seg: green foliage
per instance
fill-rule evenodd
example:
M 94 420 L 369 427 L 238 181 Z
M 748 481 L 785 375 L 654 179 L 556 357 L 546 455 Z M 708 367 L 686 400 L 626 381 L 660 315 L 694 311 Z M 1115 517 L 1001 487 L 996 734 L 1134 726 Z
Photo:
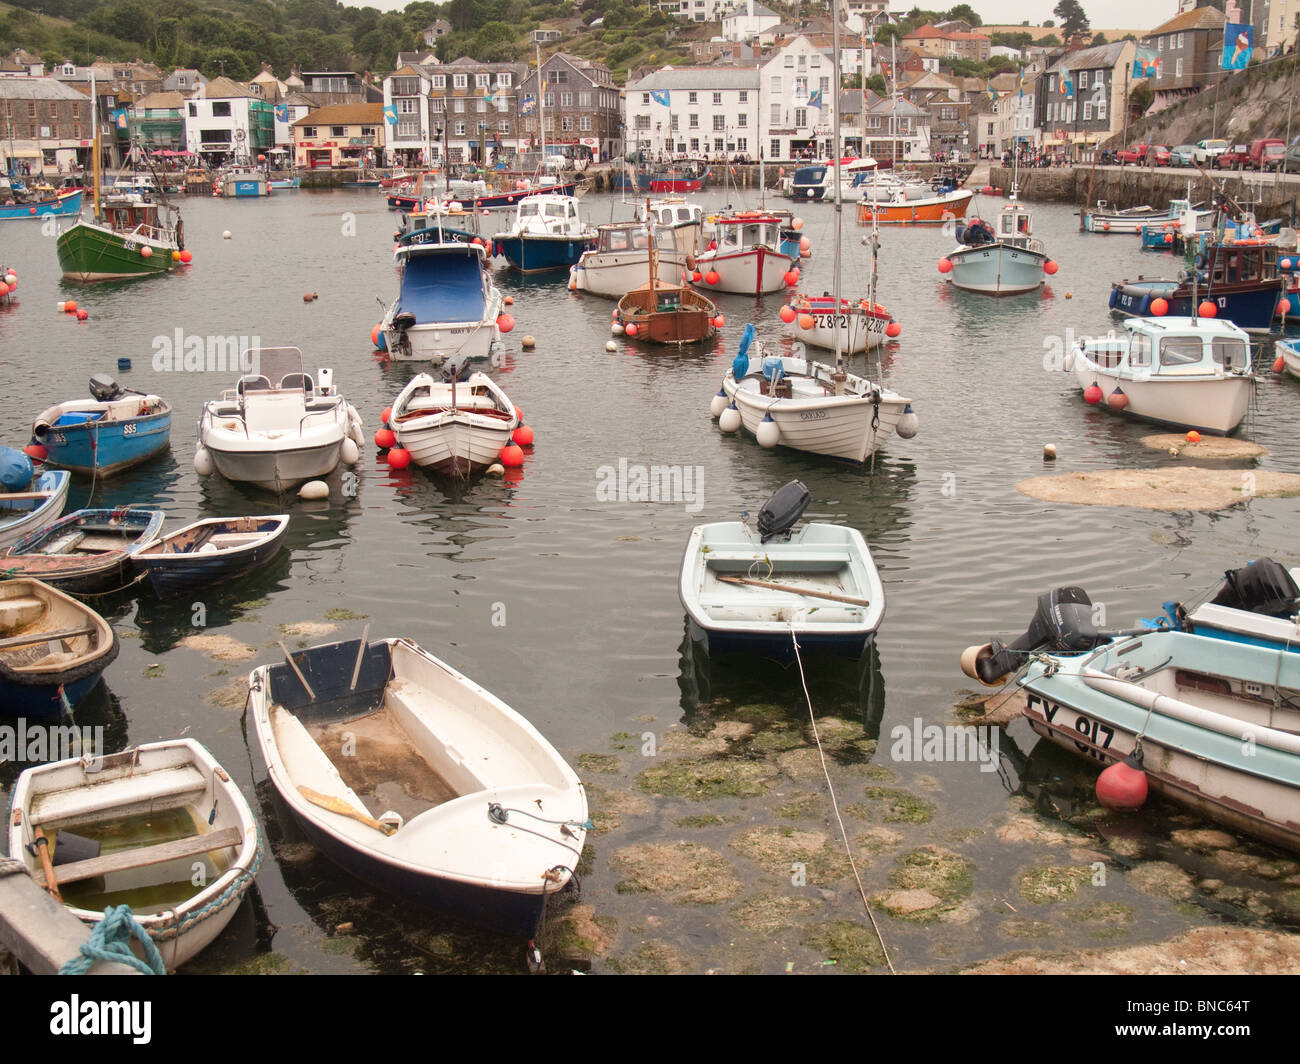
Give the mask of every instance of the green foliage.
M 1027 32 L 1017 32 L 1011 33 L 999 32 L 991 35 L 991 42 L 993 46 L 1011 47 L 1022 51 L 1033 43 L 1033 35 Z
M 1072 35 L 1088 33 L 1089 21 L 1079 0 L 1059 0 L 1052 13 L 1061 19 L 1062 36 L 1066 38 Z
M 981 16 L 968 4 L 962 3 L 949 10 L 946 14 L 946 19 L 957 20 L 962 20 L 967 22 L 974 27 L 979 27 L 982 23 Z
M 1105 36 L 1105 33 L 1100 33 L 1095 34 L 1090 42 L 1092 46 L 1100 46 L 1110 43 Z

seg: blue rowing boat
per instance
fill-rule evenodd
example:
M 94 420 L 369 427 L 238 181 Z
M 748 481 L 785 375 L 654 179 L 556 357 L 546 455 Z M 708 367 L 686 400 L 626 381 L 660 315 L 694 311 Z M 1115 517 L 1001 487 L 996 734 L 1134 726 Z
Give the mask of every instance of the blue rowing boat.
M 45 462 L 78 473 L 100 477 L 110 476 L 143 462 L 169 447 L 172 409 L 166 401 L 157 396 L 125 391 L 110 377 L 101 374 L 90 378 L 90 398 L 62 402 L 45 410 L 33 421 L 33 443 L 46 448 Z
M 281 548 L 289 520 L 288 515 L 269 515 L 203 519 L 163 537 L 134 555 L 135 563 L 146 573 L 155 592 L 160 595 L 178 592 L 243 575 L 271 561 Z
M 53 197 L 21 202 L 0 204 L 0 220 L 10 220 L 79 215 L 82 203 L 83 190 L 79 188 L 62 192 Z

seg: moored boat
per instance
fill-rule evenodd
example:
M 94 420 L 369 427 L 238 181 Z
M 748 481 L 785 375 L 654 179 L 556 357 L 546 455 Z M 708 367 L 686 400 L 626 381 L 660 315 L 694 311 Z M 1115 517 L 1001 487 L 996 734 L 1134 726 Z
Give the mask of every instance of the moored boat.
M 1300 341 L 1293 339 L 1279 340 L 1276 345 L 1278 356 L 1282 361 L 1284 370 L 1294 378 L 1300 378 Z
M 1040 241 L 1032 237 L 1032 220 L 1030 212 L 1017 198 L 1017 190 L 1013 187 L 1009 202 L 999 211 L 993 227 L 975 218 L 958 232 L 959 247 L 940 261 L 940 272 L 945 272 L 954 287 L 995 296 L 1017 294 L 1036 290 L 1044 285 L 1046 274 L 1056 270 Z
M 405 386 L 393 404 L 390 422 L 399 446 L 409 451 L 414 464 L 448 475 L 467 476 L 498 462 L 503 448 L 509 445 L 521 419 L 505 392 L 483 372 L 465 373 L 463 361 L 452 359 L 445 364 L 441 382 L 428 374 L 418 374 Z
M 875 223 L 882 225 L 938 225 L 951 220 L 964 218 L 973 194 L 971 190 L 957 189 L 938 191 L 922 186 L 883 185 L 875 188 L 869 183 L 863 185 L 863 193 L 858 206 L 858 222 L 863 225 Z
M 679 579 L 679 596 L 689 620 L 692 640 L 706 645 L 707 651 L 750 650 L 792 660 L 794 638 L 802 649 L 829 649 L 855 658 L 861 655 L 884 616 L 885 592 L 864 538 L 857 529 L 826 523 L 808 523 L 795 528 L 812 497 L 799 481 L 792 481 L 769 498 L 759 512 L 755 529 L 736 521 L 696 525 L 688 539 Z
M 701 342 L 712 338 L 716 332 L 717 308 L 706 296 L 686 286 L 649 282 L 623 295 L 618 305 L 618 320 L 630 337 L 655 343 L 681 345 Z
M 583 254 L 570 272 L 570 290 L 583 291 L 608 298 L 618 299 L 647 280 L 650 261 L 651 232 L 646 223 L 620 222 L 597 225 L 596 247 Z M 655 230 L 653 238 L 658 262 L 656 281 L 675 283 L 686 263 L 688 255 L 677 247 L 672 230 Z
M 18 577 L 0 581 L 0 715 L 38 720 L 58 720 L 72 711 L 96 684 L 105 668 L 118 656 L 119 644 L 111 625 L 94 610 L 52 586 L 35 579 Z
M 79 215 L 81 209 L 84 190 L 77 188 L 63 190 L 54 195 L 0 203 L 0 220 L 6 220 L 69 216 Z
M 28 457 L 10 448 L 0 447 L 0 547 L 4 547 L 25 536 L 50 524 L 63 513 L 72 476 L 67 470 L 43 470 L 36 475 Z
M 89 379 L 90 398 L 66 401 L 47 408 L 33 422 L 33 442 L 45 448 L 45 463 L 78 473 L 100 477 L 111 476 L 145 461 L 169 447 L 172 408 L 160 396 L 124 390 L 109 375 L 97 374 Z
M 523 199 L 516 206 L 515 218 L 509 228 L 497 233 L 491 238 L 499 252 L 513 267 L 525 273 L 571 268 L 595 242 L 596 230 L 583 225 L 577 197 L 542 194 Z
M 134 556 L 135 564 L 145 572 L 155 593 L 164 595 L 244 575 L 272 560 L 281 548 L 289 521 L 288 515 L 204 518 L 160 538 Z
M 577 865 L 589 825 L 585 790 L 570 767 L 527 720 L 485 689 L 407 639 L 390 639 L 368 643 L 356 639 L 294 653 L 287 663 L 257 668 L 249 677 L 249 708 L 270 780 L 305 834 L 322 852 L 349 871 L 403 899 L 439 909 L 449 908 L 501 930 L 533 935 L 548 897 L 564 887 Z
M 1225 571 L 1224 582 L 1211 596 L 1189 605 L 1174 601 L 1164 602 L 1165 616 L 1143 623 L 1160 630 L 1168 626 L 1193 634 L 1226 639 L 1300 653 L 1300 568 L 1288 569 L 1273 559 L 1259 558 L 1239 568 Z
M 241 377 L 234 388 L 225 390 L 220 399 L 205 402 L 198 426 L 198 448 L 194 459 L 196 471 L 205 476 L 214 469 L 228 480 L 249 483 L 277 493 L 332 472 L 340 462 L 355 463 L 364 440 L 360 415 L 335 388 L 332 369 L 319 368 L 315 380 L 304 371 L 302 352 L 297 346 L 249 349 L 241 355 L 241 364 L 253 367 L 254 371 Z
M 90 926 L 104 920 L 108 908 L 125 904 L 157 948 L 166 970 L 176 970 L 209 945 L 229 923 L 258 871 L 262 851 L 257 824 L 239 786 L 203 746 L 188 738 L 147 744 L 115 754 L 70 759 L 26 769 L 15 784 L 8 835 L 9 852 L 23 862 L 34 879 L 52 891 L 74 915 Z
M 71 594 L 96 593 L 126 585 L 132 576 L 132 556 L 156 539 L 166 515 L 161 511 L 122 507 L 115 509 L 86 509 L 75 511 L 16 541 L 4 555 L 2 565 L 7 575 L 33 577 Z
M 1066 366 L 1075 376 L 1087 402 L 1116 412 L 1182 429 L 1227 434 L 1236 430 L 1245 416 L 1255 387 L 1248 334 L 1228 321 L 1203 318 L 1161 317 L 1126 319 L 1123 324 L 1127 334 L 1082 341 L 1067 355 Z
M 716 244 L 695 256 L 695 272 L 701 276 L 698 283 L 719 291 L 738 294 L 759 295 L 780 291 L 790 283 L 787 277 L 799 262 L 799 252 L 783 241 L 782 231 L 788 224 L 788 212 L 746 211 L 715 216 Z

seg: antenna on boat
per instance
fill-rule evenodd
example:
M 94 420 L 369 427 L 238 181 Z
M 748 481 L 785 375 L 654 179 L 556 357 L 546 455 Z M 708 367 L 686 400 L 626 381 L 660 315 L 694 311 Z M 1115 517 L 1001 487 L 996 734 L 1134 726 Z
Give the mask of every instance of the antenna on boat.
M 835 225 L 832 324 L 835 336 L 835 370 L 832 378 L 835 385 L 835 394 L 842 395 L 847 377 L 844 367 L 842 344 L 842 333 L 837 324 L 842 311 L 841 298 L 841 242 L 843 197 L 841 184 L 840 137 L 841 58 L 840 53 L 839 10 L 838 0 L 832 0 L 831 7 L 833 34 L 834 67 L 832 141 L 832 158 L 835 194 L 834 199 L 834 221 Z

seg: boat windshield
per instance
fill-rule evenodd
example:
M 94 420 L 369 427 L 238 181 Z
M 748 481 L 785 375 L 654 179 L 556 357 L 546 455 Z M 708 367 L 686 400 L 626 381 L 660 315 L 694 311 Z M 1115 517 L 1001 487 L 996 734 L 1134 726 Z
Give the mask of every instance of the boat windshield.
M 1151 340 L 1147 335 L 1140 333 L 1134 333 L 1131 339 L 1129 353 L 1129 366 L 1134 367 L 1149 367 L 1151 363 Z
M 241 361 L 249 374 L 258 375 L 266 378 L 271 388 L 292 388 L 296 390 L 304 387 L 302 351 L 296 347 L 274 347 L 270 348 L 251 348 L 246 351 Z
M 518 212 L 518 217 L 521 219 L 538 216 L 540 205 L 535 200 L 526 198 L 520 201 L 517 208 Z
M 1160 347 L 1160 365 L 1165 366 L 1184 366 L 1200 363 L 1202 359 L 1202 343 L 1199 337 L 1170 337 L 1162 340 Z
M 1236 338 L 1215 338 L 1212 343 L 1212 357 L 1214 362 L 1222 365 L 1227 368 L 1244 370 L 1249 368 L 1249 353 L 1247 345 L 1243 340 Z

